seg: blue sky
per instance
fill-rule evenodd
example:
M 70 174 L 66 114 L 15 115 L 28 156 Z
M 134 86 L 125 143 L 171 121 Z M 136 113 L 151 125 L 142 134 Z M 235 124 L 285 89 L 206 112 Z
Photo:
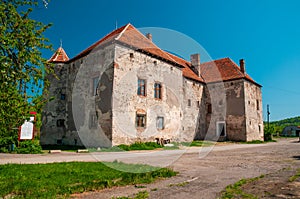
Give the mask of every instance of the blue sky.
M 60 46 L 60 39 L 63 39 L 63 46 L 69 57 L 73 57 L 90 45 L 105 35 L 114 30 L 117 22 L 119 27 L 128 23 L 133 24 L 136 28 L 149 27 L 158 27 L 172 29 L 187 35 L 201 44 L 213 59 L 229 57 L 237 63 L 243 57 L 246 61 L 246 71 L 252 78 L 262 85 L 263 97 L 264 118 L 266 121 L 266 105 L 270 104 L 271 120 L 277 120 L 300 115 L 299 99 L 300 95 L 299 85 L 300 63 L 300 1 L 294 0 L 281 1 L 277 0 L 210 0 L 172 1 L 166 0 L 162 1 L 152 0 L 144 1 L 130 0 L 126 1 L 122 0 L 105 1 L 99 0 L 51 0 L 46 9 L 41 5 L 30 15 L 35 19 L 47 23 L 53 22 L 53 26 L 45 34 L 51 41 L 55 49 Z M 47 58 L 51 57 L 52 52 L 44 52 L 43 55 Z

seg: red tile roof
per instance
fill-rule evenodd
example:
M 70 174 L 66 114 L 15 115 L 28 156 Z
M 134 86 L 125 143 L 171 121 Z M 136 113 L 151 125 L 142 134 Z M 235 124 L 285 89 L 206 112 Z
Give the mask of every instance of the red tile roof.
M 61 62 L 65 62 L 69 60 L 69 58 L 66 53 L 62 47 L 59 47 L 56 51 L 48 61 L 49 62 L 56 63 Z
M 162 50 L 158 47 L 150 40 L 147 38 L 133 26 L 131 24 L 127 24 L 127 25 L 121 27 L 115 30 L 104 37 L 73 58 L 68 62 L 70 62 L 80 58 L 86 55 L 99 45 L 100 45 L 113 41 L 117 41 L 127 45 L 136 49 L 147 53 L 157 57 L 164 60 L 171 62 L 174 64 L 176 64 L 180 67 L 185 67 L 183 66 L 182 66 L 169 56 L 169 54 Z
M 260 86 L 260 85 L 255 82 L 250 76 L 246 74 L 241 72 L 240 67 L 229 58 L 222 58 L 224 59 L 215 60 L 210 62 L 202 63 L 201 66 L 201 74 L 205 82 L 208 83 L 223 81 L 227 81 L 237 79 L 247 79 L 247 80 Z
M 150 40 L 146 37 L 133 26 L 130 23 L 113 31 L 92 45 L 67 62 L 71 62 L 84 56 L 88 54 L 95 48 L 99 45 L 104 44 L 110 42 L 119 42 L 135 49 L 156 57 L 165 61 L 172 63 L 181 68 L 183 72 L 183 76 L 190 79 L 204 83 L 209 83 L 221 81 L 226 81 L 230 80 L 243 78 L 248 80 L 258 85 L 251 77 L 241 72 L 240 68 L 229 58 L 225 58 L 201 64 L 201 76 L 199 77 L 191 68 L 191 63 L 170 53 L 166 52 L 162 50 L 158 47 Z

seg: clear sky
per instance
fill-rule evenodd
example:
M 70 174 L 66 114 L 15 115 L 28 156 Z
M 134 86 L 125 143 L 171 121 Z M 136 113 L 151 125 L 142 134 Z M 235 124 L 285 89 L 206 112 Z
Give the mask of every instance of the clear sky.
M 149 27 L 160 27 L 175 30 L 185 34 L 192 38 L 202 45 L 213 59 L 229 57 L 237 63 L 243 57 L 246 62 L 246 71 L 253 79 L 263 86 L 262 90 L 263 94 L 264 117 L 266 121 L 266 105 L 270 104 L 271 120 L 277 120 L 300 115 L 300 108 L 299 104 L 300 92 L 299 86 L 300 78 L 300 1 L 296 0 L 230 0 L 226 1 L 220 0 L 190 0 L 185 1 L 153 0 L 144 1 L 130 0 L 113 0 L 109 1 L 97 0 L 51 0 L 46 8 L 41 5 L 30 15 L 35 19 L 47 23 L 53 22 L 53 26 L 45 34 L 51 41 L 55 49 L 60 46 L 60 39 L 63 39 L 63 46 L 70 58 L 74 56 L 105 35 L 115 29 L 116 21 L 119 27 L 128 23 L 133 24 L 136 28 Z M 44 58 L 50 58 L 52 52 L 43 52 Z

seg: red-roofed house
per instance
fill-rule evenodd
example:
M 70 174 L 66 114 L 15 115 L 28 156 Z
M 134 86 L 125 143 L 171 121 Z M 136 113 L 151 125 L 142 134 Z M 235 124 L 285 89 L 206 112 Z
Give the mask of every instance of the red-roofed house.
M 240 141 L 263 140 L 263 128 L 261 87 L 245 72 L 245 64 L 242 59 L 238 67 L 231 59 L 226 58 L 200 64 L 200 54 L 191 55 L 191 60 L 187 61 L 161 49 L 152 42 L 152 34 L 142 35 L 131 23 L 115 30 L 104 37 L 70 60 L 62 47 L 48 61 L 55 64 L 55 70 L 58 80 L 52 76 L 47 77 L 50 81 L 49 96 L 55 99 L 48 102 L 43 111 L 43 123 L 41 131 L 41 145 L 82 145 L 88 147 L 107 147 L 112 145 L 127 144 L 137 141 L 153 141 L 160 139 L 175 141 L 190 141 L 194 139 L 231 140 Z

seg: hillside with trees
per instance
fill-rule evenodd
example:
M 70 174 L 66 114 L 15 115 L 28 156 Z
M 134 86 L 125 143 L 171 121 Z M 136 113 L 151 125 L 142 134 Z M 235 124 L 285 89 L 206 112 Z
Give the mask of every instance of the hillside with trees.
M 264 122 L 264 126 L 265 132 L 266 134 L 270 133 L 274 135 L 279 135 L 286 126 L 300 126 L 300 116 L 297 117 L 289 118 L 277 121 L 274 121 L 270 122 L 269 127 L 268 126 L 267 122 Z

